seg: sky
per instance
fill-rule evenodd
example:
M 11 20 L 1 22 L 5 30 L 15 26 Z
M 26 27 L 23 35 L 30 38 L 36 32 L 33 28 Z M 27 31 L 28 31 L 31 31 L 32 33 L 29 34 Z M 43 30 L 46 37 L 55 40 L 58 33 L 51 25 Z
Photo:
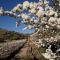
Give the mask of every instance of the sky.
M 0 28 L 6 29 L 11 31 L 15 31 L 21 33 L 27 34 L 28 32 L 28 34 L 34 32 L 34 29 L 30 30 L 27 30 L 23 31 L 23 29 L 25 25 L 21 24 L 20 26 L 16 28 L 15 24 L 16 26 L 15 22 L 16 24 L 16 19 L 8 16 L 0 16 Z M 25 1 L 27 0 L 25 0 L 0 0 L 0 8 L 1 6 L 5 9 L 3 10 L 10 10 L 19 3 L 23 3 Z M 26 1 L 33 2 L 35 1 L 36 2 L 40 1 L 38 0 L 28 0 Z M 49 0 L 50 2 L 51 4 L 51 0 Z

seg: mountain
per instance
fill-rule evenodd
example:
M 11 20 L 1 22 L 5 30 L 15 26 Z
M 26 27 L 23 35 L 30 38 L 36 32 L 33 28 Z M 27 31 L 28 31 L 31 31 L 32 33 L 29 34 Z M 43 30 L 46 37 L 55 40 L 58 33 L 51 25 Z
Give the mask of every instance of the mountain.
M 0 42 L 4 42 L 14 40 L 18 40 L 27 38 L 27 36 L 19 33 L 18 32 L 10 31 L 3 29 L 0 28 Z

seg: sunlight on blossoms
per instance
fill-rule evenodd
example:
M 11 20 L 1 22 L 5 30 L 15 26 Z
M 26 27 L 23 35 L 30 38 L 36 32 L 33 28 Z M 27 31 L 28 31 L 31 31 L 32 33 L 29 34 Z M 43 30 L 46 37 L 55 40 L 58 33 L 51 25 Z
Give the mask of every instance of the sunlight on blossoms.
M 42 17 L 44 15 L 44 11 L 40 10 L 35 14 L 39 17 Z
M 30 3 L 28 1 L 24 1 L 26 2 L 23 2 L 23 9 L 27 9 L 29 7 Z
M 33 43 L 31 44 L 33 44 L 38 47 L 38 49 L 42 47 L 44 51 L 44 54 L 43 52 L 39 55 L 41 55 L 45 58 L 49 60 L 54 60 L 58 57 L 60 56 L 60 55 L 58 55 L 60 49 L 59 45 L 60 47 L 60 1 L 58 0 L 52 0 L 52 5 L 48 3 L 50 3 L 50 2 L 46 0 L 40 0 L 37 2 L 29 2 L 29 0 L 26 1 L 25 0 L 22 4 L 18 4 L 10 11 L 6 10 L 8 11 L 4 11 L 4 10 L 1 6 L 0 9 L 0 16 L 6 16 L 4 15 L 9 16 L 16 18 L 17 19 L 16 22 L 16 27 L 19 27 L 21 23 L 22 24 L 24 25 L 24 28 L 22 29 L 23 31 L 30 30 L 34 29 L 35 31 L 29 35 L 31 41 L 28 42 L 30 42 L 30 45 L 32 41 Z M 56 3 L 54 2 L 57 1 Z M 43 58 L 42 60 L 44 60 Z
M 18 12 L 16 11 L 20 12 L 22 7 L 22 5 L 21 4 L 17 4 L 17 6 L 16 6 L 11 10 L 14 12 Z

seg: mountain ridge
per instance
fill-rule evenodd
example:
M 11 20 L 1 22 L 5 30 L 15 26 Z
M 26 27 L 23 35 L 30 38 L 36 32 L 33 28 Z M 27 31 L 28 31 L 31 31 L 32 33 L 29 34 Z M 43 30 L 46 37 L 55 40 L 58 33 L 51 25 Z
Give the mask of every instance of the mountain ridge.
M 9 31 L 5 29 L 0 28 L 0 42 L 12 41 L 13 40 L 18 40 L 27 38 L 27 35 L 22 34 L 17 32 L 11 31 Z

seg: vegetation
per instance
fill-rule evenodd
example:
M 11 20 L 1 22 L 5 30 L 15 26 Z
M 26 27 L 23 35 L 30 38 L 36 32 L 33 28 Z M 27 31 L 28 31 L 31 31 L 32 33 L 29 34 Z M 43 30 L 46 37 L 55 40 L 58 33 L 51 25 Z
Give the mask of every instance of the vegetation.
M 7 10 L 6 12 L 1 6 L 0 9 L 0 16 L 10 16 L 18 19 L 22 18 L 22 22 L 21 20 L 17 21 L 16 22 L 16 26 L 17 28 L 20 24 L 21 23 L 26 25 L 26 27 L 22 30 L 31 29 L 35 29 L 35 33 L 37 31 L 39 36 L 37 37 L 39 37 L 38 40 L 40 40 L 42 39 L 42 43 L 39 41 L 39 43 L 41 43 L 43 47 L 47 48 L 45 47 L 47 44 L 48 43 L 58 42 L 56 41 L 60 40 L 60 10 L 59 6 L 60 8 L 60 4 L 59 0 L 52 0 L 53 2 L 53 6 L 49 6 L 49 5 L 47 0 L 40 0 L 42 1 L 37 3 L 35 2 L 30 3 L 29 1 L 26 1 L 21 4 L 17 4 L 17 6 L 16 6 L 10 11 Z M 54 56 L 56 56 L 53 51 L 52 50 L 50 46 L 52 46 L 52 44 L 49 45 L 48 49 L 50 49 L 50 50 L 46 52 L 46 49 L 45 49 L 41 47 L 40 49 L 36 48 L 35 49 L 35 45 L 33 48 L 33 42 L 31 42 L 31 40 L 27 43 L 30 43 L 30 46 L 28 46 L 32 48 L 31 51 L 32 55 L 34 56 L 33 59 L 34 60 L 42 60 L 49 59 L 50 60 L 51 59 L 55 60 L 56 57 L 55 57 Z M 19 33 L 13 31 L 13 32 L 1 29 L 0 30 L 0 42 L 4 42 L 14 40 L 18 40 L 27 38 L 25 34 L 25 37 L 23 34 L 19 34 Z M 47 54 L 46 56 L 44 59 L 42 55 L 43 54 L 40 54 L 44 52 L 44 53 L 48 53 L 48 55 L 51 57 L 48 58 L 47 57 Z M 30 57 L 27 56 L 28 57 L 24 60 L 30 60 L 32 59 L 28 59 L 31 57 L 29 56 Z M 58 48 L 55 53 L 57 53 L 57 50 L 60 48 Z M 38 39 L 36 39 L 32 38 L 34 39 L 34 41 Z M 27 11 L 25 14 L 24 11 Z M 44 47 L 43 45 L 44 43 L 45 45 Z M 52 55 L 54 57 L 54 59 L 53 57 L 52 59 Z M 33 36 L 33 35 L 34 34 L 30 35 Z M 24 48 L 23 52 L 25 50 Z M 42 30 L 41 32 L 39 31 Z M 55 49 L 55 46 L 54 47 Z
M 5 29 L 0 29 L 0 43 L 3 42 L 14 40 L 18 40 L 26 38 L 27 37 L 22 34 L 20 34 L 17 32 L 11 31 L 3 30 Z

